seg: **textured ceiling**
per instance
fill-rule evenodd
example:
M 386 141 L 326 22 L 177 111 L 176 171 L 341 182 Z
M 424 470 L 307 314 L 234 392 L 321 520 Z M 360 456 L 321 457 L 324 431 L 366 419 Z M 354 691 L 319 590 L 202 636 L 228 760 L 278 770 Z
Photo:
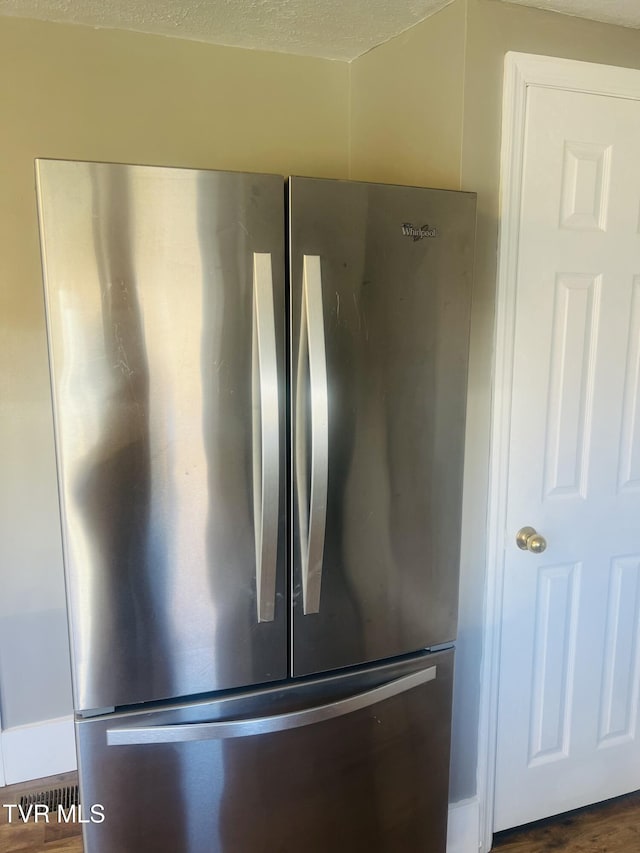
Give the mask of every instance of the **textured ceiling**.
M 407 29 L 449 4 L 453 0 L 0 0 L 0 14 L 137 31 L 232 46 L 323 57 L 331 59 L 350 60 Z M 505 0 L 515 3 L 630 27 L 640 27 L 640 0 Z
M 331 59 L 350 60 L 407 29 L 447 5 L 453 0 L 0 0 L 0 14 L 138 31 L 232 46 L 318 56 Z
M 640 0 L 506 0 L 510 2 L 562 13 L 608 23 L 635 28 L 640 28 Z

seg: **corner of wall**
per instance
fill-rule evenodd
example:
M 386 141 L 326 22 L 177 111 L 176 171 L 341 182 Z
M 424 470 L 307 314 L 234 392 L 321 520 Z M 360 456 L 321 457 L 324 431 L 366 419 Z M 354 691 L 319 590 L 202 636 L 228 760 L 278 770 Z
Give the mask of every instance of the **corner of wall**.
M 347 83 L 348 87 L 347 100 L 347 158 L 348 178 L 353 179 L 352 147 L 353 149 L 352 126 L 353 117 L 352 114 L 352 107 L 353 87 L 352 70 L 353 62 L 357 61 L 357 59 L 349 62 L 347 72 Z
M 356 179 L 460 189 L 464 62 L 466 0 L 453 0 L 439 11 L 397 36 L 354 60 L 350 65 L 350 176 Z
M 460 137 L 459 166 L 459 187 L 464 190 L 463 177 L 463 157 L 465 137 L 465 113 L 466 91 L 467 67 L 468 42 L 469 34 L 469 0 L 462 0 L 463 4 L 464 23 L 463 42 L 462 93 L 460 105 L 461 110 L 460 123 L 461 132 Z

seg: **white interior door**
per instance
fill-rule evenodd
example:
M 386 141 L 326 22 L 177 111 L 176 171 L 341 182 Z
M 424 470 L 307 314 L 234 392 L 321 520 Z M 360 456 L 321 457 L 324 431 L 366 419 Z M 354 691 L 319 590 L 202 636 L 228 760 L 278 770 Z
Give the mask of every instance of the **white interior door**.
M 527 96 L 516 288 L 516 325 L 507 496 L 494 827 L 496 831 L 640 788 L 640 750 L 638 726 L 640 563 L 640 101 L 530 85 Z M 535 528 L 548 544 L 543 553 L 518 549 L 516 532 L 525 525 Z

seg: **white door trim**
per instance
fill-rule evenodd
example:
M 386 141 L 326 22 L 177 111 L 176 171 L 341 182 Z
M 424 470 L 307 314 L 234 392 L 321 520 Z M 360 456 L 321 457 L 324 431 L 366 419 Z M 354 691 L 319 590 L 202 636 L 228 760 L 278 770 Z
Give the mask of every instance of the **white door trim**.
M 485 853 L 491 849 L 493 821 L 496 750 L 500 635 L 502 620 L 502 600 L 509 450 L 516 302 L 515 285 L 517 269 L 527 87 L 538 86 L 640 100 L 640 71 L 563 59 L 510 52 L 505 59 L 499 203 L 500 207 L 492 401 L 487 536 L 487 577 L 483 634 L 483 657 L 481 683 L 477 784 L 480 809 L 480 850 Z

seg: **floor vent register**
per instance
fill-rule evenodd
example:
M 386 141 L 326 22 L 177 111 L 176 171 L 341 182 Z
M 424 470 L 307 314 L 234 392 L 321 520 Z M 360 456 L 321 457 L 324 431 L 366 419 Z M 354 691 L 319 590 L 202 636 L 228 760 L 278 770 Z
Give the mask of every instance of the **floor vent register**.
M 62 807 L 66 812 L 73 807 L 77 807 L 79 803 L 79 791 L 77 783 L 76 785 L 48 789 L 43 791 L 33 792 L 21 796 L 20 801 L 23 812 L 26 812 L 30 806 L 41 805 L 43 804 L 47 806 L 49 812 L 58 812 L 58 808 Z

